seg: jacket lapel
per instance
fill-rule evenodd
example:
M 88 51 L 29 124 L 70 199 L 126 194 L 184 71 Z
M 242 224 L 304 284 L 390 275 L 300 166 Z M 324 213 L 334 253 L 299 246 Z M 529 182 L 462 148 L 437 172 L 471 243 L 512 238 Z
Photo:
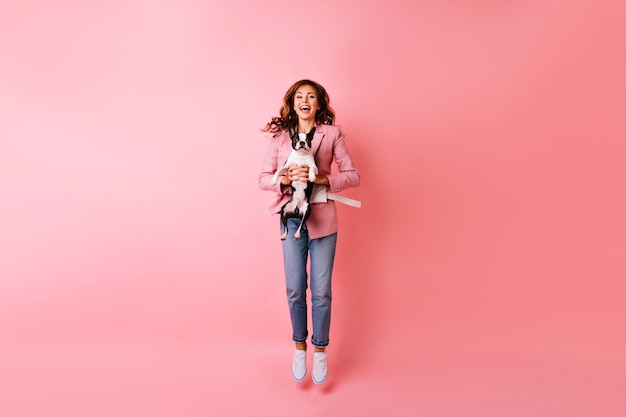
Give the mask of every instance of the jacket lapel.
M 325 136 L 325 131 L 323 125 L 319 124 L 316 124 L 316 130 L 313 137 L 312 146 L 312 151 L 315 157 L 322 141 Z

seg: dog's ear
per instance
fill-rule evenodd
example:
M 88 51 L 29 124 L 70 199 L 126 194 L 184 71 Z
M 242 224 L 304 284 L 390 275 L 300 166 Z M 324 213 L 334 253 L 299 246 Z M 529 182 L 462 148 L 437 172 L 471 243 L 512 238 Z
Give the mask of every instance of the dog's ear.
M 292 142 L 295 143 L 297 140 L 298 142 L 298 134 L 297 130 L 291 130 L 290 128 L 290 137 Z
M 316 131 L 316 127 L 314 125 L 313 127 L 309 133 L 307 135 L 307 141 L 309 145 L 310 147 L 311 145 L 315 131 Z

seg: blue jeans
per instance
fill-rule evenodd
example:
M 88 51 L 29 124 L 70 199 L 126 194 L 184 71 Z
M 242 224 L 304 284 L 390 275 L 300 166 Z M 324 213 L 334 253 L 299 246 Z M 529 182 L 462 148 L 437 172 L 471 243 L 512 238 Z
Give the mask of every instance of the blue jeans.
M 305 342 L 308 336 L 307 321 L 307 303 L 306 299 L 307 281 L 307 259 L 310 253 L 310 285 L 311 291 L 313 335 L 311 341 L 314 346 L 323 347 L 329 345 L 329 336 L 332 294 L 331 289 L 331 282 L 337 238 L 337 233 L 317 239 L 310 239 L 305 223 L 301 231 L 301 237 L 298 241 L 293 236 L 298 227 L 300 219 L 291 217 L 288 221 L 289 234 L 286 239 L 282 242 L 286 283 L 286 291 L 293 332 L 293 341 L 298 342 Z M 284 228 L 281 223 L 281 234 Z

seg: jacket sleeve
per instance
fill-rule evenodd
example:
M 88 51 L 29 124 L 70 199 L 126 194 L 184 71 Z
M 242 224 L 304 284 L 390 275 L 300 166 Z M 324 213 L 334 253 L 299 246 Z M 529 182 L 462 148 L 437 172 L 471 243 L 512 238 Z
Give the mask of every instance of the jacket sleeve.
M 333 156 L 338 168 L 338 173 L 329 175 L 328 176 L 330 192 L 336 193 L 352 187 L 358 187 L 360 183 L 360 176 L 355 166 L 354 165 L 343 136 L 340 132 L 333 144 Z
M 277 182 L 273 186 L 269 184 L 278 168 L 279 142 L 278 138 L 272 138 L 270 141 L 270 146 L 265 156 L 261 171 L 258 178 L 258 185 L 261 190 L 272 191 L 280 195 L 286 194 L 291 188 L 280 183 L 285 176 L 279 176 Z

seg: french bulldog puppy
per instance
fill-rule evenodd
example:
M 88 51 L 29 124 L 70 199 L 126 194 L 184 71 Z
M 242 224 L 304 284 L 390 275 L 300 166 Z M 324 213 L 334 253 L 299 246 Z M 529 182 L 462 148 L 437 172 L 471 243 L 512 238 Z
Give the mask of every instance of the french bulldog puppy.
M 294 235 L 295 239 L 300 239 L 301 235 L 301 228 L 308 218 L 310 214 L 310 199 L 315 179 L 318 171 L 311 148 L 312 139 L 315 131 L 315 126 L 308 134 L 295 132 L 291 133 L 292 147 L 292 151 L 284 165 L 275 173 L 269 185 L 275 185 L 280 175 L 284 175 L 291 164 L 306 165 L 309 167 L 309 176 L 307 182 L 301 181 L 293 181 L 291 184 L 292 192 L 290 200 L 285 203 L 281 209 L 281 221 L 284 227 L 284 231 L 281 236 L 281 240 L 285 240 L 288 233 L 287 219 L 292 218 L 301 218 L 300 224 Z

